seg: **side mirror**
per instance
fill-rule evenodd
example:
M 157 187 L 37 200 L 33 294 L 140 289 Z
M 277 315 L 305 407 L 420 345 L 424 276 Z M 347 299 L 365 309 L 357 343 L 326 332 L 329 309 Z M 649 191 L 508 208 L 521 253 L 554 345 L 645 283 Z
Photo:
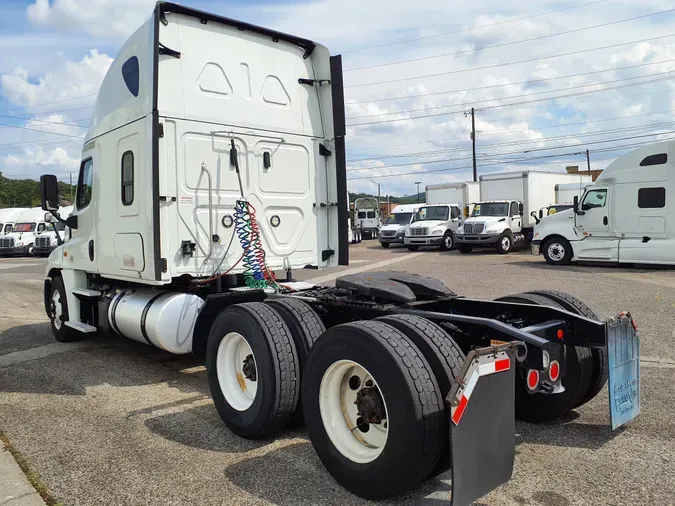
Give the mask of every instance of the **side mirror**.
M 579 198 L 576 194 L 573 198 L 573 209 L 575 214 L 578 214 L 579 210 Z
M 73 215 L 68 217 L 65 221 L 66 226 L 70 228 L 71 229 L 77 229 L 78 227 L 78 219 L 77 215 Z
M 540 220 L 540 219 L 537 215 L 536 211 L 532 211 L 530 214 L 531 217 L 535 220 L 535 224 L 539 224 Z
M 46 211 L 57 211 L 59 207 L 58 182 L 56 176 L 52 175 L 44 175 L 40 177 L 40 184 L 41 208 Z
M 524 212 L 524 207 L 522 202 L 520 203 L 519 204 L 519 212 L 520 216 L 523 216 Z

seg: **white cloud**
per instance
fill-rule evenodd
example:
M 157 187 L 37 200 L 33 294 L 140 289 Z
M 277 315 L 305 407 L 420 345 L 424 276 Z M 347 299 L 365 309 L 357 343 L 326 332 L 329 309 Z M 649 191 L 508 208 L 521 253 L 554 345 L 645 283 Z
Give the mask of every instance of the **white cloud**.
M 117 38 L 123 38 L 128 36 L 139 26 L 151 16 L 155 0 L 51 0 L 35 0 L 35 3 L 28 6 L 26 13 L 29 20 L 37 27 L 58 28 L 62 30 L 76 30 L 83 31 L 96 38 L 110 37 Z

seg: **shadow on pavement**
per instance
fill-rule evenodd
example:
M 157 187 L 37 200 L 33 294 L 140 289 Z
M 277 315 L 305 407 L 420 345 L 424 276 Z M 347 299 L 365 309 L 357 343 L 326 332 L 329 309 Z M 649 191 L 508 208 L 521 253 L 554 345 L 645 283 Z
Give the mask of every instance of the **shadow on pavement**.
M 14 327 L 0 334 L 0 353 L 4 354 L 7 350 L 5 346 L 16 341 L 19 335 L 23 341 L 18 351 L 27 353 L 26 360 L 0 369 L 0 392 L 14 392 L 59 395 L 86 395 L 87 388 L 104 385 L 127 387 L 165 383 L 182 392 L 210 396 L 204 373 L 185 373 L 181 371 L 202 365 L 201 361 L 191 355 L 177 356 L 122 337 L 110 336 L 86 337 L 79 342 L 84 346 L 54 353 L 43 358 L 30 359 L 31 349 L 54 343 L 49 323 Z
M 247 440 L 239 437 L 234 434 L 224 425 L 212 403 L 177 412 L 161 415 L 145 420 L 144 424 L 152 432 L 168 440 L 190 447 L 205 450 L 227 453 L 238 453 L 245 452 L 265 446 L 275 440 L 284 439 L 284 437 L 271 439 Z M 201 397 L 186 399 L 183 403 L 189 403 L 201 399 Z M 145 411 L 156 411 L 165 407 L 158 406 Z M 170 403 L 173 405 L 168 407 L 180 407 L 180 403 Z M 141 412 L 134 412 L 133 417 Z
M 604 424 L 590 424 L 578 423 L 574 421 L 580 417 L 576 412 L 570 412 L 567 416 L 556 422 L 537 424 L 521 422 L 516 422 L 516 445 L 524 443 L 597 450 L 621 434 L 622 430 L 612 431 L 609 421 Z

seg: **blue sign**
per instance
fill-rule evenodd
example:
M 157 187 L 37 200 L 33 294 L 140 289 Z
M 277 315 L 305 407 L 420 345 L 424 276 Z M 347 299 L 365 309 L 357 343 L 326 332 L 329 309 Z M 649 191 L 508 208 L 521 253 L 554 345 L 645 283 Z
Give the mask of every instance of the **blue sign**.
M 625 314 L 608 322 L 608 355 L 609 377 L 608 381 L 609 391 L 611 425 L 613 430 L 635 418 L 640 413 L 640 360 L 639 337 L 633 326 L 632 319 L 629 314 Z

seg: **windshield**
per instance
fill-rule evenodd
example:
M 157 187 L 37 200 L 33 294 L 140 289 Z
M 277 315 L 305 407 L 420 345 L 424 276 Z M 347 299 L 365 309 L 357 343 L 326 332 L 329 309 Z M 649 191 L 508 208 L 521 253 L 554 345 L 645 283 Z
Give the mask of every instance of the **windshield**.
M 389 216 L 386 221 L 384 225 L 407 225 L 410 221 L 412 217 L 413 213 L 394 213 Z
M 428 221 L 430 220 L 447 221 L 449 216 L 449 207 L 445 206 L 434 206 L 432 207 L 423 207 L 419 209 L 415 216 L 415 221 Z
M 358 212 L 358 218 L 363 219 L 367 218 L 366 217 L 366 212 L 362 211 Z
M 12 231 L 12 224 L 6 224 L 5 227 L 5 233 L 8 233 Z M 0 226 L 0 231 L 2 231 L 2 229 Z
M 473 210 L 471 215 L 472 217 L 485 216 L 508 216 L 509 207 L 509 203 L 482 203 L 480 204 L 476 204 Z
M 32 232 L 34 231 L 36 227 L 36 223 L 17 223 L 14 227 L 13 231 L 16 232 Z

